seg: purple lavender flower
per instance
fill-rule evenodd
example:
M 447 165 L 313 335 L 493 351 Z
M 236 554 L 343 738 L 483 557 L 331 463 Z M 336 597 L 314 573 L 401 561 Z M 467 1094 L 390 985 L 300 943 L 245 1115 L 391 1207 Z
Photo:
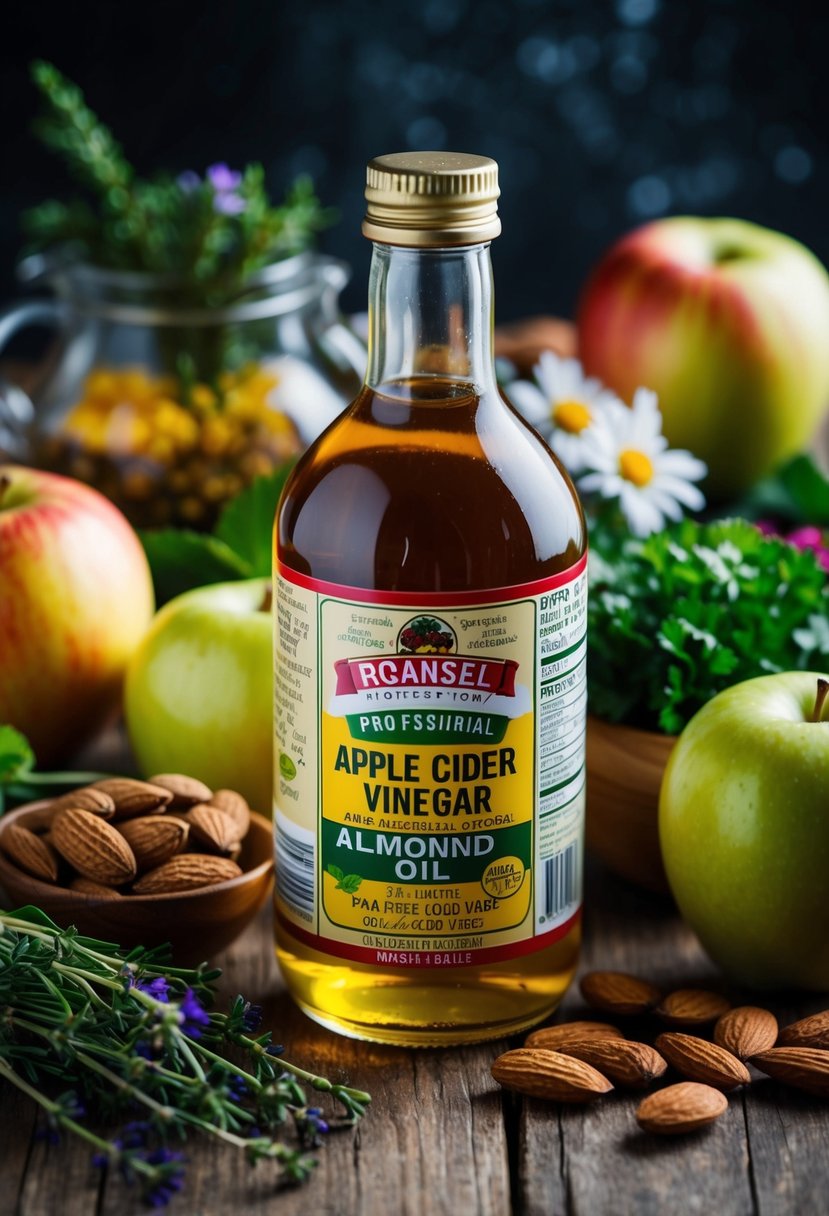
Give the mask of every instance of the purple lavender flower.
M 144 1192 L 144 1199 L 153 1209 L 167 1206 L 176 1193 L 182 1189 L 184 1174 L 183 1166 L 178 1164 L 184 1160 L 183 1154 L 168 1150 L 162 1147 L 144 1155 L 144 1159 L 149 1165 L 159 1167 L 170 1167 L 163 1171 L 163 1176 Z
M 198 189 L 201 184 L 201 179 L 198 174 L 191 170 L 184 170 L 177 178 L 177 184 L 184 193 L 191 193 Z
M 238 190 L 242 182 L 242 176 L 240 172 L 231 170 L 226 163 L 217 163 L 207 167 L 206 178 L 217 193 L 232 192 Z
M 158 976 L 151 980 L 139 980 L 135 985 L 138 989 L 159 1001 L 164 1002 L 169 1002 L 169 982 L 164 976 Z
M 233 1102 L 237 1104 L 241 1103 L 248 1091 L 247 1086 L 243 1078 L 237 1075 L 229 1077 L 227 1084 L 227 1097 Z
M 210 1018 L 192 988 L 188 988 L 180 1000 L 181 1022 L 182 1030 L 192 1038 L 196 1039 L 201 1037 L 201 1028 L 210 1025 Z
M 270 1043 L 265 1046 L 266 1053 L 272 1056 L 281 1056 L 284 1052 L 284 1046 L 274 1043 Z
M 245 1000 L 242 1012 L 242 1024 L 245 1030 L 251 1033 L 255 1032 L 261 1024 L 263 1013 L 262 1006 Z
M 246 203 L 244 199 L 237 194 L 229 192 L 214 193 L 213 204 L 214 209 L 217 213 L 230 216 L 239 214 L 245 211 L 246 207 Z

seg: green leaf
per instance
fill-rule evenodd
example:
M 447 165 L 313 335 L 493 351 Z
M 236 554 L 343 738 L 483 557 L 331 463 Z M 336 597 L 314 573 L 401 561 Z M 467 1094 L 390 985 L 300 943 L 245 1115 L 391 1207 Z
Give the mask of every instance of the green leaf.
M 35 761 L 34 754 L 25 736 L 10 725 L 0 725 L 0 785 L 9 784 L 25 777 L 33 768 Z
M 819 527 L 829 527 L 829 480 L 811 455 L 801 454 L 784 465 L 770 477 L 759 483 L 749 495 L 744 505 L 747 513 L 753 518 L 768 518 L 794 527 L 812 525 Z
M 188 590 L 204 585 L 249 578 L 253 573 L 248 563 L 223 541 L 215 537 L 187 530 L 164 529 L 139 533 L 149 562 L 159 605 Z
M 338 884 L 338 888 L 349 894 L 354 894 L 359 888 L 363 880 L 359 875 L 352 874 L 344 876 Z
M 258 478 L 223 509 L 215 531 L 215 536 L 248 565 L 251 577 L 270 577 L 272 572 L 272 538 L 275 513 L 285 483 L 293 465 L 289 461 L 271 475 Z
M 340 883 L 344 877 L 344 872 L 337 866 L 333 864 L 328 864 L 327 871 L 330 874 Z
M 26 905 L 18 909 L 12 911 L 7 914 L 12 919 L 23 921 L 61 933 L 62 931 L 58 925 L 48 917 L 48 915 L 39 908 L 33 905 Z

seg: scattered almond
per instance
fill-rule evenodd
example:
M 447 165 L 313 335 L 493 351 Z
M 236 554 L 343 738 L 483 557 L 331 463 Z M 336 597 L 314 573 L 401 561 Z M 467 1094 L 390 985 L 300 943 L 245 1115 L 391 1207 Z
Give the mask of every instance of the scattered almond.
M 690 1080 L 710 1085 L 722 1090 L 730 1090 L 742 1084 L 750 1084 L 751 1078 L 746 1066 L 725 1048 L 698 1037 L 676 1032 L 668 1032 L 659 1035 L 656 1040 L 655 1047 L 675 1069 Z
M 799 1046 L 829 1049 L 829 1010 L 825 1010 L 784 1027 L 780 1033 L 778 1042 L 782 1046 Z
M 142 895 L 181 892 L 212 885 L 240 876 L 242 872 L 238 865 L 230 859 L 202 854 L 181 854 L 141 877 L 133 886 L 134 893 Z
M 161 812 L 169 805 L 173 797 L 169 790 L 149 783 L 129 778 L 118 777 L 100 780 L 88 788 L 109 795 L 115 803 L 114 819 L 119 820 L 130 818 L 144 814 Z
M 18 866 L 29 874 L 46 882 L 56 883 L 58 876 L 58 857 L 53 847 L 26 827 L 11 822 L 2 834 L 2 848 Z
M 545 1049 L 521 1048 L 507 1052 L 495 1060 L 491 1070 L 493 1078 L 504 1087 L 525 1095 L 571 1103 L 584 1103 L 595 1099 L 613 1089 L 611 1082 L 597 1070 L 581 1060 Z
M 600 1010 L 621 1015 L 632 1015 L 645 1013 L 660 1001 L 661 991 L 653 985 L 637 977 L 625 973 L 608 971 L 594 971 L 583 976 L 579 984 L 582 994 L 589 1005 Z
M 132 880 L 136 873 L 135 857 L 122 835 L 98 815 L 81 809 L 67 808 L 57 815 L 51 828 L 50 839 L 62 856 L 83 876 L 104 884 L 116 886 Z
M 741 1006 L 728 1011 L 719 1018 L 714 1029 L 714 1042 L 743 1061 L 774 1046 L 778 1036 L 778 1023 L 773 1014 L 763 1008 L 751 1006 Z
M 753 1057 L 751 1061 L 761 1072 L 783 1083 L 822 1097 L 829 1097 L 829 1052 L 820 1048 L 808 1047 L 785 1046 L 770 1049 Z
M 665 1021 L 674 1025 L 703 1025 L 716 1020 L 731 1008 L 730 1002 L 718 994 L 709 991 L 694 989 L 681 989 L 671 993 L 664 998 L 655 1010 L 656 1014 Z
M 236 824 L 230 817 L 216 807 L 205 804 L 198 804 L 184 814 L 184 818 L 189 826 L 192 841 L 212 852 L 223 854 L 228 852 L 232 846 L 238 842 Z
M 148 779 L 150 784 L 165 789 L 172 794 L 172 801 L 170 805 L 174 809 L 184 809 L 210 800 L 212 793 L 209 787 L 199 780 L 182 774 L 162 774 L 153 776 Z
M 695 1131 L 712 1123 L 727 1110 L 728 1101 L 722 1092 L 707 1085 L 690 1082 L 683 1082 L 659 1090 L 647 1096 L 640 1104 L 636 1112 L 637 1121 L 644 1130 L 661 1135 L 677 1135 Z
M 169 815 L 157 816 L 153 815 L 125 821 L 117 825 L 117 829 L 126 840 L 134 855 L 139 873 L 158 867 L 182 850 L 187 841 L 189 833 L 189 825 L 179 818 Z
M 667 1063 L 657 1050 L 647 1044 L 620 1038 L 595 1036 L 584 1040 L 562 1043 L 555 1049 L 561 1053 L 582 1060 L 605 1075 L 615 1084 L 625 1088 L 644 1089 L 667 1070 Z
M 214 806 L 221 810 L 233 820 L 236 826 L 238 840 L 242 840 L 249 830 L 250 822 L 250 809 L 246 800 L 236 791 L 225 789 L 216 790 L 208 801 L 209 805 Z
M 80 876 L 73 879 L 70 884 L 70 890 L 101 899 L 122 899 L 121 895 L 117 890 L 110 886 L 99 883 L 84 877 Z
M 532 1032 L 525 1041 L 525 1046 L 555 1050 L 562 1044 L 596 1037 L 618 1039 L 624 1038 L 621 1031 L 608 1023 L 579 1020 L 572 1022 L 543 1027 Z

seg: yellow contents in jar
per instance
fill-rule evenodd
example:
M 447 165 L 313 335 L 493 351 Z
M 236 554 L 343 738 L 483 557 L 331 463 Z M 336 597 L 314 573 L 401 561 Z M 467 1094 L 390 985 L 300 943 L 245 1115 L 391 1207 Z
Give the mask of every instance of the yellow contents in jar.
M 71 407 L 58 432 L 43 442 L 41 456 L 46 465 L 95 485 L 120 505 L 138 527 L 173 523 L 209 528 L 222 506 L 256 476 L 268 474 L 302 448 L 294 423 L 270 403 L 279 378 L 259 365 L 251 365 L 241 370 L 221 373 L 220 395 L 204 382 L 192 385 L 185 405 L 175 378 L 151 375 L 141 368 L 96 368 L 87 376 L 80 399 Z

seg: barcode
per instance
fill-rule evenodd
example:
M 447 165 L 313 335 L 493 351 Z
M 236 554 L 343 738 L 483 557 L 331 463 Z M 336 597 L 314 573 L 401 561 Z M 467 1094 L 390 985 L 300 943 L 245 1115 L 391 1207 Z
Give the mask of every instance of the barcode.
M 275 830 L 275 877 L 277 893 L 287 905 L 307 918 L 313 916 L 314 908 L 315 839 L 312 834 L 294 824 L 277 811 Z
M 575 842 L 561 852 L 546 860 L 542 864 L 543 902 L 543 915 L 548 919 L 557 917 L 566 909 L 579 903 L 581 896 L 581 883 L 580 868 L 578 864 L 578 842 Z

